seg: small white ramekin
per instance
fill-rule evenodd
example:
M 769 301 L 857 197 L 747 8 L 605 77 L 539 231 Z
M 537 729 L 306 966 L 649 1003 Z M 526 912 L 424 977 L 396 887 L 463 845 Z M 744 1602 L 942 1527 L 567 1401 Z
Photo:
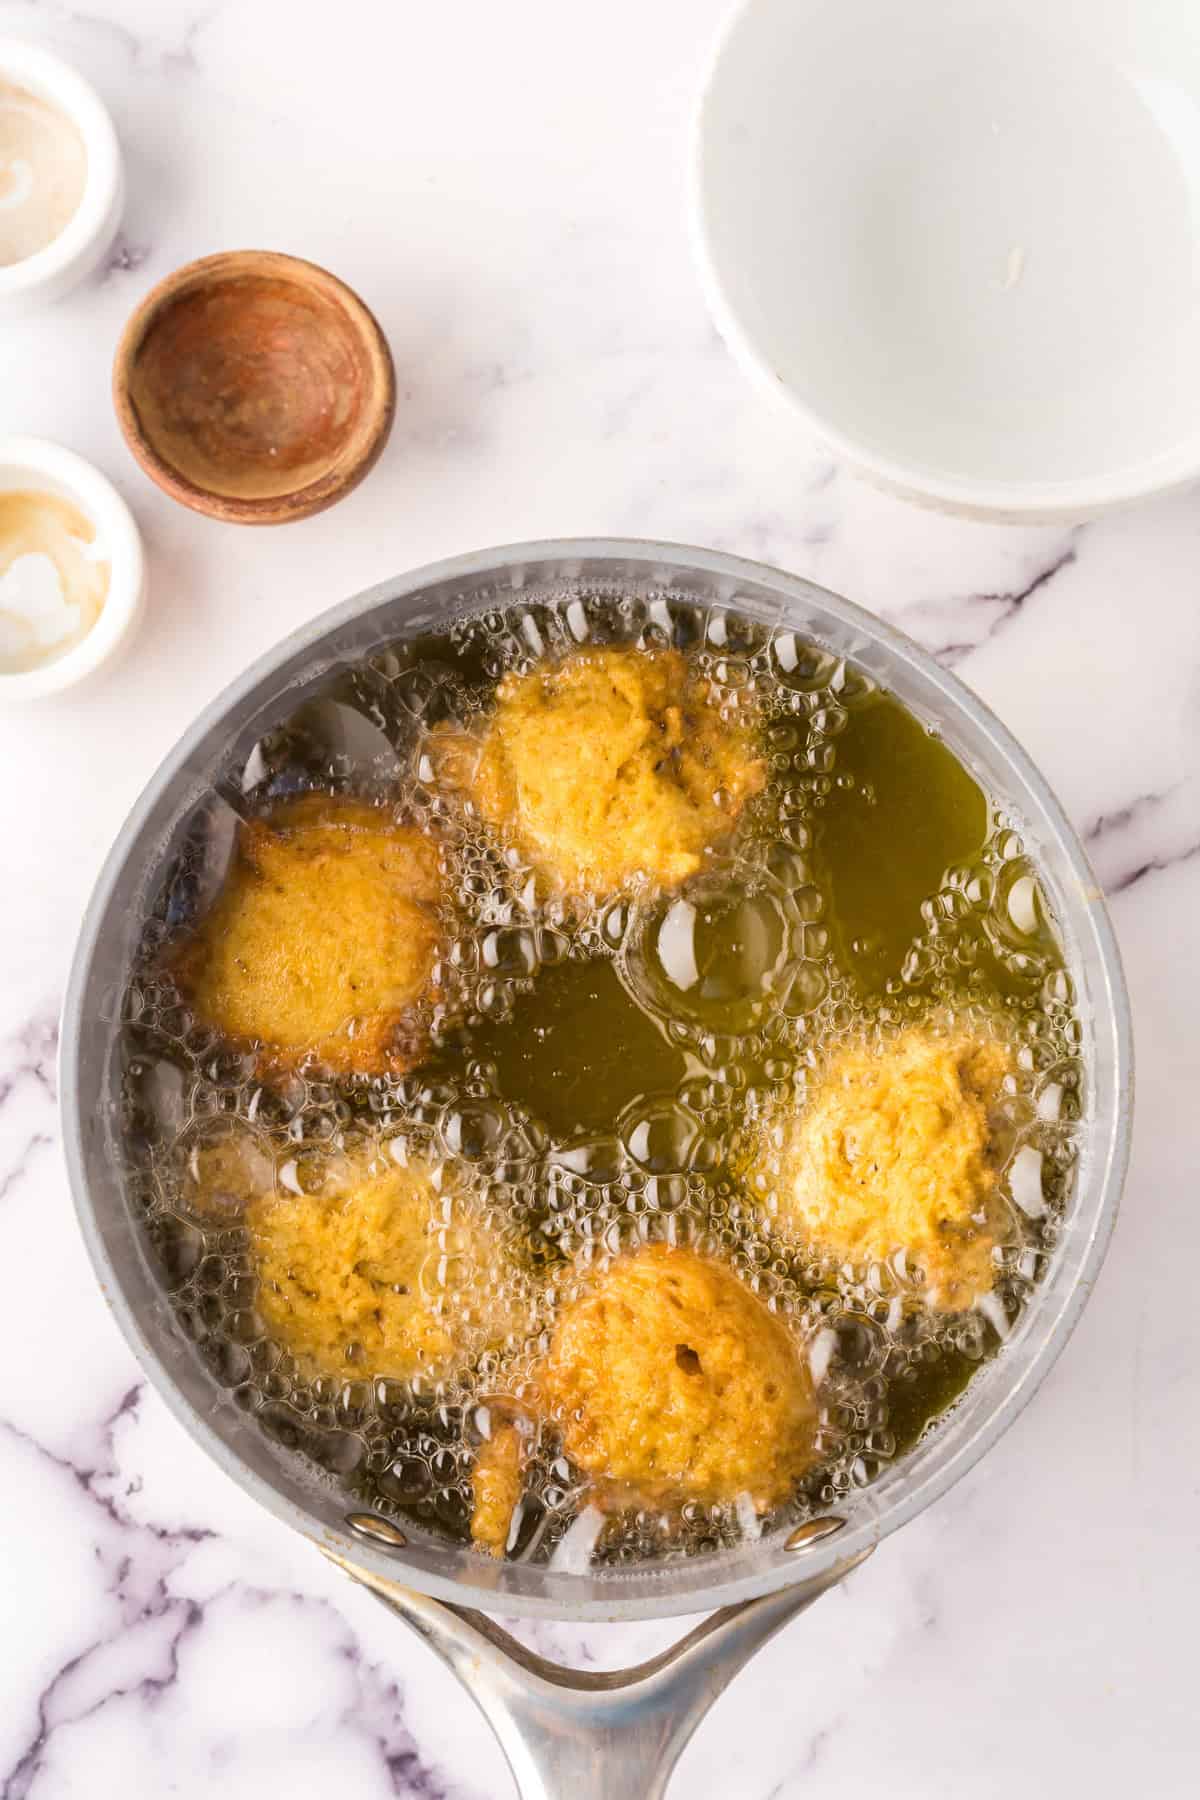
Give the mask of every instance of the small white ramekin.
M 0 313 L 30 311 L 65 294 L 94 270 L 112 246 L 120 222 L 124 197 L 124 175 L 120 147 L 110 115 L 94 89 L 71 66 L 46 49 L 20 39 L 0 35 L 0 79 L 24 89 L 59 109 L 72 121 L 82 138 L 86 159 L 85 187 L 78 209 L 61 233 L 42 249 L 19 262 L 0 267 Z
M 139 531 L 127 505 L 104 475 L 77 454 L 45 440 L 28 437 L 0 438 L 0 491 L 26 490 L 47 492 L 74 503 L 92 522 L 109 564 L 110 574 L 107 597 L 95 625 L 72 649 L 39 667 L 15 673 L 0 673 L 0 702 L 35 699 L 71 688 L 109 662 L 126 646 L 141 614 L 145 586 L 143 549 Z

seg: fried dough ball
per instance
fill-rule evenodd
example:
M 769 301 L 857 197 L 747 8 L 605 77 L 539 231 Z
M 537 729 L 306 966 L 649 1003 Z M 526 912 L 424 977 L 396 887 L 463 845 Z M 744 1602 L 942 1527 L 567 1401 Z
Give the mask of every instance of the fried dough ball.
M 655 1244 L 616 1259 L 560 1317 L 538 1383 L 558 1418 L 566 1454 L 601 1486 L 633 1493 L 644 1505 L 729 1502 L 746 1492 L 761 1513 L 786 1500 L 814 1458 L 816 1415 L 808 1368 L 784 1324 L 727 1268 L 688 1250 Z
M 764 786 L 765 770 L 746 727 L 724 722 L 678 651 L 595 646 L 499 683 L 496 706 L 478 741 L 456 735 L 442 741 L 442 766 L 452 784 L 465 788 L 485 822 L 559 890 L 600 895 L 616 891 L 638 875 L 670 888 L 700 869 L 704 853 L 730 834 L 747 800 Z
M 334 1170 L 316 1192 L 295 1193 L 282 1186 L 250 1203 L 244 1216 L 259 1277 L 258 1308 L 271 1330 L 303 1363 L 325 1373 L 406 1379 L 420 1373 L 440 1378 L 525 1328 L 526 1284 L 511 1250 L 464 1192 L 449 1197 L 422 1161 L 395 1162 L 385 1146 L 371 1161 L 357 1160 Z
M 259 1045 L 259 1063 L 267 1069 L 293 1067 L 311 1057 L 336 1073 L 404 1072 L 420 1059 L 423 1046 L 421 1003 L 429 998 L 440 933 L 438 910 L 444 892 L 437 849 L 420 831 L 395 824 L 387 813 L 364 803 L 308 794 L 240 827 L 233 865 L 224 888 L 193 939 L 176 959 L 177 979 L 196 1014 L 230 1039 Z
M 1013 1058 L 1004 1043 L 913 1027 L 882 1048 L 856 1042 L 833 1055 L 807 1105 L 783 1140 L 778 1221 L 805 1241 L 856 1264 L 881 1261 L 903 1248 L 910 1273 L 921 1270 L 931 1303 L 945 1311 L 965 1307 L 990 1290 L 995 1275 L 991 1252 L 997 1240 L 999 1179 L 993 1156 L 991 1115 Z
M 470 1529 L 472 1541 L 493 1556 L 502 1558 L 506 1550 L 513 1516 L 522 1496 L 524 1451 L 523 1440 L 515 1425 L 507 1422 L 497 1425 L 478 1451 L 472 1473 L 473 1507 Z

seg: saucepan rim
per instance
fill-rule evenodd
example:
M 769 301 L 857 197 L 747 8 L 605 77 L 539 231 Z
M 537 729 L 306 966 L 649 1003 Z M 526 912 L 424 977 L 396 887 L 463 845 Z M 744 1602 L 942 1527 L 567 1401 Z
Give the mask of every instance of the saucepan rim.
M 520 543 L 449 558 L 377 585 L 319 616 L 260 656 L 200 713 L 150 779 L 115 839 L 86 910 L 64 1002 L 60 1048 L 60 1086 L 64 1152 L 80 1225 L 99 1283 L 120 1328 L 147 1376 L 196 1443 L 275 1516 L 369 1572 L 452 1603 L 523 1616 L 588 1620 L 663 1617 L 727 1606 L 842 1567 L 927 1507 L 987 1452 L 1027 1404 L 1064 1346 L 1092 1290 L 1112 1232 L 1128 1157 L 1132 1107 L 1132 1039 L 1128 998 L 1116 941 L 1098 885 L 1078 839 L 1052 791 L 1029 757 L 982 701 L 902 633 L 848 601 L 797 576 L 720 552 L 661 542 L 620 539 L 564 539 Z M 885 1504 L 852 1508 L 843 1529 L 789 1557 L 769 1540 L 740 1552 L 667 1565 L 672 1574 L 662 1582 L 563 1575 L 550 1594 L 523 1592 L 521 1565 L 491 1563 L 468 1552 L 461 1573 L 449 1575 L 417 1565 L 408 1553 L 330 1527 L 250 1467 L 183 1391 L 147 1337 L 114 1263 L 92 1199 L 80 1093 L 80 1051 L 94 956 L 118 881 L 133 859 L 148 853 L 142 836 L 155 807 L 197 749 L 237 706 L 303 653 L 318 661 L 321 643 L 385 603 L 403 601 L 437 585 L 493 577 L 515 591 L 542 578 L 559 579 L 605 563 L 648 580 L 669 571 L 662 584 L 685 586 L 687 573 L 725 584 L 733 597 L 740 582 L 770 589 L 801 630 L 814 612 L 937 692 L 944 712 L 996 755 L 1011 775 L 1020 806 L 1028 803 L 1067 869 L 1099 982 L 1091 1007 L 1094 1031 L 1111 1068 L 1112 1103 L 1088 1145 L 1089 1201 L 1075 1227 L 1087 1234 L 1077 1253 L 1075 1271 L 1042 1335 L 1005 1381 L 984 1376 L 994 1400 L 964 1440 L 940 1458 L 930 1457 L 906 1487 L 900 1463 Z

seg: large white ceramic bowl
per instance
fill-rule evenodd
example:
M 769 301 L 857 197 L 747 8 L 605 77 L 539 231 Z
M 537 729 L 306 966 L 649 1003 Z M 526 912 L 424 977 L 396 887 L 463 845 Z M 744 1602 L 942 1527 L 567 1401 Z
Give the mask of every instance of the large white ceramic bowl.
M 1200 0 L 743 0 L 722 35 L 700 107 L 693 157 L 694 226 L 706 290 L 720 329 L 739 359 L 859 471 L 914 499 L 987 517 L 1072 519 L 1200 477 Z

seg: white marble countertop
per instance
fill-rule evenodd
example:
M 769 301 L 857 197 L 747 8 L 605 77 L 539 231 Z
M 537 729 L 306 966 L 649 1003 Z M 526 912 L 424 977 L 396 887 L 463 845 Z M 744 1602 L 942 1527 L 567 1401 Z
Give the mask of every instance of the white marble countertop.
M 1032 1408 L 968 1479 L 768 1648 L 722 1699 L 684 1756 L 672 1792 L 699 1800 L 890 1795 L 1193 1794 L 1197 1785 L 1195 1609 L 1200 1583 L 1200 1216 L 1194 1199 L 1200 1150 L 1200 498 L 1192 493 L 1076 529 L 1018 530 L 951 522 L 879 496 L 844 473 L 744 383 L 707 321 L 688 253 L 681 197 L 689 110 L 723 0 L 619 0 L 587 10 L 555 0 L 347 0 L 323 9 L 289 0 L 0 0 L 0 29 L 49 40 L 93 78 L 112 106 L 130 163 L 128 218 L 107 272 L 42 318 L 0 328 L 0 429 L 52 436 L 91 457 L 119 483 L 145 531 L 151 588 L 148 622 L 125 666 L 68 697 L 0 715 L 0 942 L 0 1519 L 0 1792 L 10 1800 L 134 1795 L 507 1797 L 510 1779 L 484 1724 L 425 1649 L 205 1461 L 147 1386 L 100 1300 L 78 1237 L 60 1158 L 54 1087 L 55 1023 L 77 925 L 102 854 L 144 780 L 197 709 L 284 631 L 367 584 L 445 553 L 523 538 L 596 532 L 723 546 L 814 577 L 888 616 L 957 668 L 1024 740 L 1090 842 L 1127 959 L 1139 1049 L 1139 1105 L 1132 1170 L 1112 1252 L 1085 1319 Z M 172 505 L 141 478 L 119 440 L 107 393 L 117 331 L 148 285 L 184 259 L 242 245 L 288 249 L 329 265 L 361 290 L 389 333 L 400 377 L 398 425 L 375 475 L 337 511 L 275 533 L 216 526 Z M 539 1645 L 580 1661 L 629 1662 L 670 1640 L 671 1626 L 538 1630 Z

